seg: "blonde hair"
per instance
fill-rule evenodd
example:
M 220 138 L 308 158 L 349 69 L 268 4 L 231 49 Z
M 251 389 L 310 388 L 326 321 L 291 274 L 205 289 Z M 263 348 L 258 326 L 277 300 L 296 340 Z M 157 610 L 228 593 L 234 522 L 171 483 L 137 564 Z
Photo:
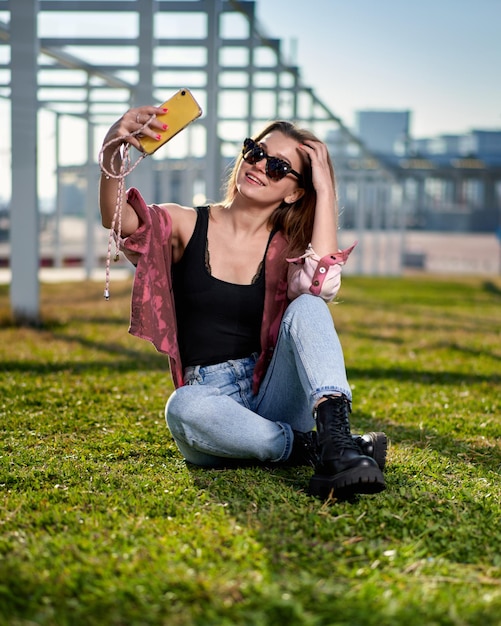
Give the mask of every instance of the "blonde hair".
M 316 194 L 312 181 L 312 173 L 310 159 L 302 153 L 302 186 L 305 194 L 291 205 L 283 200 L 271 215 L 269 221 L 269 225 L 272 230 L 278 230 L 282 232 L 288 241 L 288 254 L 302 253 L 311 241 L 316 204 Z M 288 121 L 276 120 L 267 126 L 253 138 L 258 142 L 271 132 L 279 132 L 286 136 L 291 138 L 300 143 L 311 141 L 320 141 L 313 133 Z M 236 178 L 242 159 L 242 154 L 240 153 L 228 178 L 225 187 L 225 196 L 223 202 L 223 206 L 229 206 L 237 194 Z M 336 184 L 334 170 L 329 154 L 328 160 L 335 196 L 336 205 L 332 208 L 337 212 L 337 203 Z

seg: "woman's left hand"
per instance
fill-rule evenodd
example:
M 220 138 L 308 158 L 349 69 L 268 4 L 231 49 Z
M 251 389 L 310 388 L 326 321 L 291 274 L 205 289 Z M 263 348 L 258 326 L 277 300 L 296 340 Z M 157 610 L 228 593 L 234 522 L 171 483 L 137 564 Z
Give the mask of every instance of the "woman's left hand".
M 312 183 L 318 196 L 324 193 L 333 195 L 334 191 L 334 183 L 329 158 L 328 149 L 325 143 L 318 141 L 308 141 L 300 145 L 300 148 L 307 154 L 311 162 L 312 174 Z

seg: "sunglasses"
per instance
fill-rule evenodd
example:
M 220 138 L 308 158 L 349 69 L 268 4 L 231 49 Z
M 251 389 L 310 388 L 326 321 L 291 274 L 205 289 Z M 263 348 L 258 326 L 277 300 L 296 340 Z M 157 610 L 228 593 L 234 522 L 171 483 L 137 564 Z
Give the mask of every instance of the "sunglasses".
M 255 164 L 263 159 L 266 159 L 265 174 L 273 181 L 279 181 L 289 174 L 293 174 L 302 184 L 303 179 L 302 175 L 294 170 L 289 163 L 279 158 L 269 156 L 260 144 L 248 137 L 244 142 L 242 152 L 243 159 L 246 163 Z

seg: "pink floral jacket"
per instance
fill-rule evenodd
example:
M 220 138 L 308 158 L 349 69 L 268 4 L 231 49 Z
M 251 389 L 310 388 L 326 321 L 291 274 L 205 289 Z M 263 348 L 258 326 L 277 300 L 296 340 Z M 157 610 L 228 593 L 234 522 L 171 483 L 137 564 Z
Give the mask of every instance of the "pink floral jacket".
M 138 214 L 141 224 L 135 233 L 122 240 L 121 246 L 128 259 L 137 266 L 132 291 L 131 316 L 129 332 L 133 335 L 148 340 L 161 352 L 169 356 L 173 380 L 176 387 L 183 386 L 183 368 L 180 358 L 177 336 L 176 320 L 171 271 L 172 259 L 172 247 L 171 242 L 172 224 L 169 212 L 157 205 L 147 205 L 137 189 L 131 188 L 128 192 L 128 202 Z M 268 248 L 265 261 L 265 298 L 261 334 L 261 353 L 255 368 L 253 386 L 256 393 L 265 374 L 275 347 L 282 317 L 290 301 L 302 293 L 311 293 L 321 297 L 329 303 L 335 296 L 341 284 L 341 269 L 354 247 L 319 258 L 310 246 L 303 256 L 293 259 L 285 258 L 286 240 L 281 233 L 275 233 Z

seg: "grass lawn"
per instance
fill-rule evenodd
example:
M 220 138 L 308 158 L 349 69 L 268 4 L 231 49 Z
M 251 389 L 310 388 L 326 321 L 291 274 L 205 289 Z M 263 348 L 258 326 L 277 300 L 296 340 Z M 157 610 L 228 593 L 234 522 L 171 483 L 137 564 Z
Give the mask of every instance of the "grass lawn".
M 185 466 L 164 423 L 163 410 L 172 388 L 166 361 L 150 344 L 127 335 L 130 282 L 114 282 L 111 301 L 103 300 L 101 283 L 47 284 L 41 287 L 42 328 L 15 328 L 10 322 L 8 287 L 0 286 L 0 623 L 12 626 L 52 625 L 119 626 L 161 625 L 170 626 L 434 626 L 499 626 L 501 622 L 501 279 L 420 277 L 400 278 L 346 277 L 333 313 L 345 351 L 347 369 L 354 392 L 353 431 L 385 430 L 391 439 L 385 492 L 350 503 L 320 502 L 305 494 L 310 472 L 306 469 L 242 469 L 221 471 L 195 469 Z

